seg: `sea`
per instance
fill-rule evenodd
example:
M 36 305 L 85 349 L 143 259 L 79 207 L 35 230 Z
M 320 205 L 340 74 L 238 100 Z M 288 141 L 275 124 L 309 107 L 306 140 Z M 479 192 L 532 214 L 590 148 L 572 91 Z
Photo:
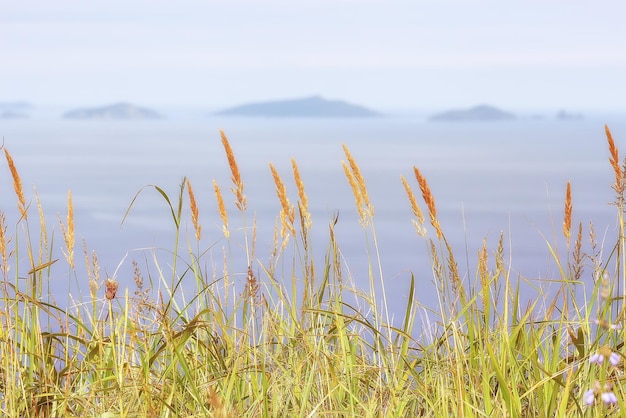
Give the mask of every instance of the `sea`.
M 51 108 L 24 119 L 0 119 L 0 135 L 20 174 L 30 212 L 27 229 L 20 219 L 9 168 L 0 171 L 0 209 L 5 213 L 8 237 L 17 234 L 21 249 L 27 233 L 38 243 L 37 195 L 41 202 L 54 258 L 60 259 L 47 271 L 43 297 L 63 307 L 88 298 L 89 288 L 84 251 L 97 254 L 101 278 L 113 277 L 121 283 L 117 294 L 134 293 L 133 259 L 155 290 L 164 291 L 170 284 L 177 236 L 173 213 L 177 212 L 182 178 L 190 179 L 198 206 L 203 238 L 196 244 L 186 192 L 183 201 L 178 250 L 185 255 L 190 248 L 202 255 L 200 264 L 206 276 L 219 285 L 226 253 L 233 282 L 241 289 L 246 284 L 248 263 L 268 293 L 272 286 L 263 270 L 269 266 L 280 205 L 269 166 L 273 164 L 282 177 L 292 204 L 299 198 L 291 170 L 291 158 L 297 162 L 312 213 L 311 247 L 320 281 L 329 244 L 329 225 L 333 221 L 343 267 L 342 280 L 367 293 L 374 284 L 380 302 L 384 291 L 390 317 L 401 318 L 405 312 L 412 276 L 415 281 L 415 303 L 437 310 L 438 295 L 429 252 L 432 237 L 442 257 L 448 256 L 436 239 L 413 171 L 416 166 L 429 182 L 442 229 L 454 253 L 460 274 L 468 289 L 476 284 L 478 252 L 485 242 L 489 251 L 489 269 L 495 269 L 494 254 L 502 234 L 506 269 L 512 280 L 525 283 L 520 303 L 534 300 L 538 288 L 557 291 L 563 278 L 559 264 L 566 270 L 579 222 L 583 225 L 584 252 L 599 251 L 606 262 L 617 238 L 614 180 L 604 127 L 609 126 L 617 145 L 626 151 L 626 116 L 600 112 L 575 120 L 558 120 L 553 114 L 521 116 L 513 121 L 447 123 L 429 122 L 426 113 L 404 113 L 378 118 L 321 118 L 283 119 L 216 116 L 202 109 L 173 109 L 161 120 L 63 120 L 61 109 Z M 364 229 L 359 220 L 354 198 L 340 162 L 347 160 L 341 146 L 347 146 L 362 172 L 374 211 L 373 222 Z M 220 138 L 220 129 L 228 137 L 241 173 L 248 205 L 243 215 L 235 206 L 229 167 Z M 65 263 L 65 246 L 60 222 L 66 223 L 68 191 L 71 191 L 75 227 L 74 272 Z M 405 176 L 426 216 L 427 238 L 417 235 L 409 202 L 400 178 Z M 570 180 L 573 206 L 573 228 L 570 249 L 562 233 L 565 191 Z M 301 267 L 288 258 L 280 262 L 276 279 L 290 289 L 292 279 L 301 280 Z M 221 187 L 229 217 L 231 237 L 225 240 L 214 194 L 213 180 Z M 11 268 L 22 278 L 30 268 L 26 250 L 14 254 Z M 594 269 L 588 258 L 581 281 L 593 287 Z M 181 282 L 181 292 L 193 292 L 197 285 L 188 272 Z M 594 251 L 589 244 L 589 224 L 593 224 L 598 246 Z M 254 245 L 254 260 L 246 260 L 246 235 Z M 367 307 L 360 298 L 353 306 Z M 158 264 L 165 280 L 159 279 Z

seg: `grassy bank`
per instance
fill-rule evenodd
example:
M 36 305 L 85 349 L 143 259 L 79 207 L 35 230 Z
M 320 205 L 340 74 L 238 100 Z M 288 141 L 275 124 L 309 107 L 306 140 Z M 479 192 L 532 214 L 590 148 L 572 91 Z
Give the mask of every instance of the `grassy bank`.
M 67 214 L 57 220 L 46 220 L 38 196 L 26 197 L 14 159 L 5 147 L 4 152 L 18 207 L 18 219 L 8 219 L 4 207 L 15 198 L 5 189 L 0 210 L 0 327 L 0 410 L 3 416 L 37 417 L 348 416 L 386 417 L 431 416 L 620 416 L 624 403 L 624 307 L 626 303 L 626 258 L 624 234 L 624 199 L 626 168 L 606 127 L 610 168 L 615 174 L 614 188 L 617 223 L 616 233 L 599 244 L 593 225 L 574 224 L 571 185 L 564 185 L 562 232 L 568 247 L 559 253 L 556 243 L 545 243 L 559 270 L 558 289 L 528 303 L 520 299 L 521 278 L 513 275 L 504 257 L 506 237 L 502 235 L 492 249 L 485 240 L 476 257 L 478 268 L 473 272 L 461 272 L 437 215 L 436 203 L 424 174 L 415 166 L 412 178 L 401 178 L 407 197 L 407 226 L 414 227 L 416 239 L 424 241 L 431 260 L 432 282 L 407 282 L 407 299 L 402 320 L 391 323 L 385 287 L 376 235 L 374 210 L 358 164 L 344 145 L 343 173 L 353 192 L 363 240 L 369 256 L 369 284 L 365 289 L 353 287 L 333 231 L 337 220 L 314 227 L 328 230 L 323 259 L 313 257 L 312 225 L 305 185 L 294 160 L 290 174 L 297 189 L 289 194 L 280 173 L 270 164 L 280 208 L 272 239 L 257 238 L 254 209 L 247 206 L 245 183 L 226 135 L 220 134 L 231 173 L 231 185 L 214 184 L 214 197 L 221 220 L 221 239 L 206 246 L 192 182 L 185 178 L 174 195 L 152 185 L 170 211 L 176 234 L 168 261 L 149 255 L 134 261 L 134 287 L 120 287 L 117 276 L 104 277 L 97 255 L 75 241 L 72 196 L 68 193 Z M 49 294 L 49 278 L 60 274 L 84 284 L 84 294 L 72 295 L 70 307 L 57 306 Z M 415 298 L 416 288 L 435 286 L 438 309 L 424 306 Z M 255 256 L 258 241 L 274 243 L 267 260 Z M 189 240 L 182 229 L 189 215 L 194 237 Z M 141 196 L 143 189 L 130 204 L 126 217 Z M 243 227 L 230 226 L 236 216 Z

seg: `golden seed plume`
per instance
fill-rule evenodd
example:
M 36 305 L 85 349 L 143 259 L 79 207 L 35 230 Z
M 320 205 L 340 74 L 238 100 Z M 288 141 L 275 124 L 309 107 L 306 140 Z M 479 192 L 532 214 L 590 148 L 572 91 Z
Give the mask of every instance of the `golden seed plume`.
M 343 161 L 341 161 L 342 166 L 346 177 L 352 190 L 353 194 L 355 198 L 356 207 L 359 214 L 361 224 L 365 226 L 366 220 L 366 214 L 363 205 L 363 197 L 357 184 L 357 182 L 353 174 L 347 164 Z
M 571 231 L 572 204 L 571 197 L 571 184 L 569 180 L 566 187 L 566 194 L 564 208 L 563 233 L 567 240 L 567 244 L 569 248 L 570 243 Z
M 280 176 L 272 163 L 269 164 L 269 165 L 276 188 L 276 192 L 282 208 L 280 215 L 282 224 L 283 232 L 288 231 L 293 236 L 295 236 L 295 230 L 294 226 L 295 216 L 295 210 L 293 206 L 290 202 L 286 194 L 286 188 Z
M 612 137 L 612 135 L 607 125 L 605 125 L 605 131 L 609 147 L 610 155 L 611 153 L 609 160 L 613 168 L 615 173 L 615 177 L 616 181 L 614 186 L 615 190 L 619 191 L 623 191 L 624 187 L 622 177 L 623 179 L 622 170 L 620 166 L 618 149 L 617 148 Z
M 220 129 L 221 140 L 224 147 L 231 173 L 231 180 L 234 186 L 230 189 L 236 195 L 236 205 L 239 210 L 244 211 L 247 206 L 247 200 L 245 195 L 243 194 L 244 190 L 244 185 L 242 181 L 236 160 L 234 154 L 227 138 L 224 132 Z
M 401 175 L 401 181 L 406 192 L 411 206 L 412 211 L 417 220 L 413 220 L 413 224 L 416 229 L 417 233 L 421 236 L 425 236 L 426 231 L 423 226 L 424 222 L 424 217 L 423 213 L 421 209 L 418 205 L 415 197 L 405 177 Z
M 27 215 L 26 204 L 21 181 L 19 174 L 16 168 L 13 160 L 8 150 L 5 148 L 4 150 L 6 159 L 13 179 L 13 183 L 14 189 L 18 199 L 18 206 L 22 218 L 27 219 Z
M 83 250 L 85 257 L 86 267 L 87 271 L 87 275 L 89 282 L 90 295 L 92 299 L 96 298 L 98 289 L 100 288 L 99 279 L 99 268 L 98 259 L 95 251 L 92 252 L 92 256 L 90 259 L 89 253 L 87 249 L 86 243 L 83 239 Z
M 427 182 L 425 178 L 421 173 L 417 167 L 414 167 L 414 172 L 420 188 L 424 200 L 428 208 L 430 217 L 431 223 L 435 230 L 439 239 L 443 236 L 437 216 L 436 208 L 434 198 L 431 192 Z
M 64 253 L 66 259 L 71 268 L 74 268 L 74 241 L 75 243 L 74 232 L 73 205 L 71 195 L 71 191 L 68 191 L 68 209 L 67 214 L 66 225 L 65 226 L 59 217 L 59 221 L 63 235 L 66 247 L 66 251 Z
M 481 299 L 484 308 L 489 302 L 487 298 L 487 287 L 489 286 L 488 267 L 488 262 L 487 241 L 484 237 L 482 246 L 479 251 L 478 258 L 478 266 L 479 276 L 481 284 L 482 289 L 481 294 Z
M 39 237 L 40 245 L 40 263 L 44 262 L 41 258 L 43 254 L 48 254 L 48 238 L 46 225 L 44 213 L 42 204 L 36 189 L 35 190 L 35 199 L 37 204 L 38 212 L 40 223 L 40 239 Z
M 199 241 L 201 240 L 201 226 L 199 222 L 199 217 L 198 208 L 196 202 L 195 197 L 191 183 L 189 179 L 186 179 L 188 193 L 189 197 L 192 222 L 194 227 L 196 240 Z
M 298 166 L 294 158 L 291 158 L 293 173 L 296 186 L 298 190 L 299 201 L 298 205 L 303 226 L 304 229 L 310 229 L 312 224 L 311 215 L 308 210 L 308 198 L 305 191 L 304 184 L 301 178 Z
M 213 184 L 217 202 L 219 214 L 221 218 L 223 223 L 223 227 L 222 227 L 225 238 L 229 238 L 230 234 L 228 227 L 228 216 L 226 211 L 225 206 L 220 187 L 214 179 Z
M 574 249 L 572 257 L 573 265 L 573 280 L 579 280 L 582 276 L 584 265 L 584 256 L 582 252 L 582 223 L 579 223 L 577 237 L 575 241 Z
M 370 202 L 365 182 L 359 167 L 354 159 L 350 153 L 349 150 L 345 144 L 342 144 L 343 149 L 357 184 L 364 204 L 367 210 L 370 217 L 373 216 L 373 208 Z
M 4 277 L 6 279 L 9 267 L 8 262 L 7 240 L 6 235 L 7 228 L 6 223 L 6 218 L 4 212 L 0 212 L 0 255 L 2 263 L 0 267 Z

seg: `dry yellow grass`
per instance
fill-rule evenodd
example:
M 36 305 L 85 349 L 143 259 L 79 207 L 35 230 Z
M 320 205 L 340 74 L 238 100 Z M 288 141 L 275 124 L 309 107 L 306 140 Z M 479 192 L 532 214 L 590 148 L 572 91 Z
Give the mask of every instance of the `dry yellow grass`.
M 374 216 L 373 207 L 370 202 L 365 182 L 358 165 L 352 156 L 349 150 L 344 143 L 342 146 L 347 159 L 355 181 L 357 187 L 361 197 L 362 203 L 367 211 L 367 215 L 370 217 Z M 345 172 L 345 166 L 344 169 Z
M 610 131 L 607 125 L 605 125 L 605 131 L 609 147 L 610 155 L 609 161 L 614 170 L 615 176 L 615 183 L 614 188 L 620 196 L 624 192 L 623 175 L 622 170 L 620 166 L 618 149 L 615 144 Z
M 73 207 L 71 195 L 71 191 L 68 191 L 68 208 L 66 222 L 65 226 L 59 217 L 59 221 L 63 235 L 66 248 L 64 252 L 65 257 L 69 265 L 74 269 L 74 246 L 75 242 L 74 233 L 74 226 Z
M 425 178 L 421 173 L 417 167 L 414 167 L 414 172 L 420 188 L 424 200 L 427 206 L 429 211 L 430 219 L 431 223 L 435 230 L 439 239 L 441 239 L 443 235 L 440 226 L 439 222 L 437 218 L 437 213 L 434 198 L 431 192 L 428 184 Z
M 566 189 L 566 194 L 564 208 L 563 233 L 567 240 L 567 244 L 569 248 L 570 243 L 571 231 L 572 210 L 571 185 L 570 181 L 568 181 Z
M 361 224 L 366 224 L 366 213 L 364 208 L 363 197 L 361 193 L 356 180 L 352 172 L 347 164 L 343 161 L 341 161 L 342 166 L 345 175 L 347 179 L 352 190 L 353 194 L 355 198 L 355 202 L 359 216 Z
M 201 225 L 199 222 L 199 215 L 198 208 L 196 202 L 195 197 L 191 183 L 189 179 L 186 179 L 187 188 L 189 197 L 191 214 L 192 223 L 194 227 L 196 240 L 200 242 L 201 236 Z
M 231 170 L 231 180 L 234 186 L 231 190 L 236 195 L 236 205 L 239 210 L 245 211 L 247 204 L 247 200 L 244 194 L 244 186 L 234 154 L 227 138 L 224 132 L 220 130 L 221 139 L 227 158 L 230 170 Z
M 299 199 L 298 203 L 303 229 L 310 229 L 312 225 L 311 215 L 308 210 L 308 199 L 307 195 L 305 191 L 304 184 L 301 178 L 298 166 L 295 159 L 291 158 L 291 162 L 293 171 L 294 179 L 298 192 Z
M 224 236 L 227 238 L 231 235 L 228 228 L 228 217 L 220 187 L 214 179 L 213 181 L 214 190 L 218 206 L 218 211 L 223 224 L 222 228 Z
M 99 279 L 99 266 L 97 256 L 95 252 L 96 251 L 92 252 L 91 258 L 85 242 L 83 239 L 83 252 L 85 256 L 86 269 L 89 282 L 89 287 L 91 299 L 95 300 L 97 296 L 97 292 L 100 288 Z
M 6 218 L 4 212 L 0 212 L 0 256 L 2 263 L 0 270 L 2 270 L 3 276 L 6 280 L 9 268 L 8 261 L 7 236 L 6 235 L 7 228 L 6 223 Z
M 280 237 L 285 238 L 287 232 L 294 236 L 295 236 L 295 230 L 294 226 L 295 216 L 295 210 L 288 198 L 286 192 L 286 188 L 280 176 L 272 163 L 269 164 L 269 165 L 276 188 L 276 192 L 282 208 L 280 213 L 282 228 Z
M 13 159 L 10 154 L 6 147 L 4 150 L 6 159 L 13 179 L 13 183 L 14 189 L 18 199 L 18 207 L 22 218 L 27 219 L 28 214 L 27 212 L 25 198 L 23 191 L 22 183 L 18 172 L 15 166 Z
M 409 200 L 412 212 L 417 219 L 412 221 L 417 233 L 421 236 L 425 236 L 426 232 L 424 226 L 424 216 L 422 211 L 417 202 L 408 182 L 404 176 L 401 176 L 401 181 L 406 192 Z

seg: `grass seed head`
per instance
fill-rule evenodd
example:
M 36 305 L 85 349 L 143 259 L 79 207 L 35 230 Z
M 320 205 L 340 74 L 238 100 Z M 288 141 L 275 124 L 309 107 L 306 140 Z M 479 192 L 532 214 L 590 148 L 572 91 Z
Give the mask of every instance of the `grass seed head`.
M 352 190 L 353 194 L 355 198 L 355 202 L 360 219 L 361 224 L 364 225 L 366 224 L 366 213 L 364 207 L 364 202 L 362 194 L 359 188 L 355 177 L 347 164 L 343 161 L 341 161 L 342 166 L 346 177 Z
M 22 218 L 27 219 L 27 211 L 25 199 L 21 179 L 17 170 L 14 163 L 13 159 L 8 150 L 4 147 L 5 156 L 13 179 L 13 183 L 14 189 L 18 199 L 18 207 Z
M 418 205 L 415 197 L 405 177 L 401 175 L 401 181 L 406 192 L 411 206 L 412 211 L 416 219 L 412 222 L 418 234 L 423 237 L 426 233 L 424 226 L 424 217 L 423 213 L 421 209 Z
M 570 243 L 571 231 L 572 204 L 571 191 L 571 184 L 569 180 L 566 187 L 566 194 L 564 208 L 563 233 L 567 240 L 567 244 L 569 248 Z
M 358 165 L 352 156 L 349 150 L 345 144 L 342 145 L 346 157 L 355 180 L 355 182 L 358 187 L 362 200 L 368 215 L 371 217 L 374 215 L 373 207 L 370 202 L 365 182 Z
M 191 183 L 189 179 L 186 179 L 188 193 L 189 197 L 191 214 L 192 221 L 195 231 L 195 236 L 197 241 L 200 241 L 201 237 L 201 226 L 199 222 L 199 217 L 198 208 L 196 202 L 195 197 Z
M 607 125 L 605 125 L 605 131 L 607 138 L 609 149 L 610 155 L 609 160 L 614 170 L 615 176 L 615 185 L 612 187 L 621 195 L 624 191 L 624 185 L 622 169 L 620 166 L 619 155 L 618 149 L 616 146 L 611 133 Z
M 308 199 L 307 195 L 305 191 L 304 184 L 301 178 L 298 166 L 295 159 L 291 158 L 291 160 L 294 178 L 295 183 L 298 190 L 299 201 L 298 205 L 303 226 L 304 229 L 310 229 L 312 225 L 311 216 L 310 212 L 308 210 Z
M 231 172 L 231 180 L 234 186 L 230 189 L 236 195 L 236 206 L 241 211 L 245 211 L 247 204 L 247 199 L 244 193 L 244 186 L 234 154 L 227 138 L 224 132 L 220 130 L 221 138 Z
M 73 204 L 72 205 L 71 191 L 68 191 L 68 209 L 67 213 L 66 224 L 64 225 L 60 218 L 59 221 L 61 228 L 64 240 L 66 247 L 64 254 L 67 261 L 71 268 L 74 268 L 74 246 L 75 242 L 74 231 Z
M 276 186 L 276 192 L 282 208 L 280 214 L 283 231 L 282 237 L 285 237 L 284 232 L 289 232 L 293 236 L 295 236 L 295 230 L 294 226 L 295 216 L 295 210 L 288 198 L 286 192 L 286 188 L 281 178 L 273 164 L 270 163 L 270 168 L 274 182 Z
M 226 211 L 225 206 L 220 187 L 214 179 L 213 184 L 217 202 L 218 206 L 219 215 L 222 220 L 223 225 L 222 229 L 225 237 L 228 238 L 230 234 L 228 227 L 228 215 Z
M 437 216 L 435 201 L 428 184 L 425 178 L 421 173 L 417 167 L 414 167 L 414 172 L 420 188 L 424 200 L 428 208 L 430 217 L 431 223 L 435 230 L 439 239 L 443 236 Z

